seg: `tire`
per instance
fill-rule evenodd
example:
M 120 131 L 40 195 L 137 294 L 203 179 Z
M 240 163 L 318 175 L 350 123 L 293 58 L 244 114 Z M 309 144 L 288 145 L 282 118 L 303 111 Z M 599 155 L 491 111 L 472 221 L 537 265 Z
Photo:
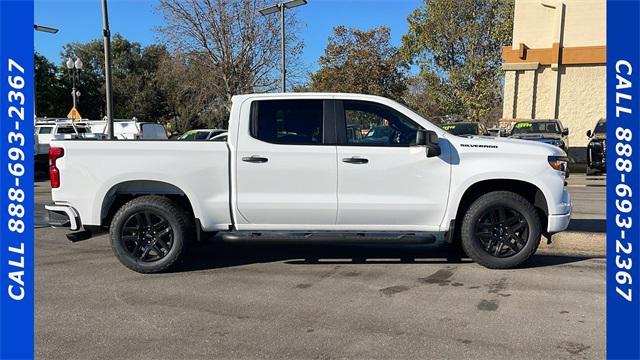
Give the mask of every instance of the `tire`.
M 192 237 L 193 222 L 187 213 L 166 197 L 158 196 L 140 196 L 126 203 L 117 211 L 111 223 L 110 230 L 111 245 L 115 255 L 122 264 L 130 269 L 140 273 L 156 273 L 166 271 L 176 264 L 183 258 L 187 245 Z
M 516 267 L 530 258 L 538 248 L 541 238 L 541 222 L 538 214 L 533 205 L 520 195 L 506 191 L 496 191 L 484 195 L 475 200 L 467 210 L 462 222 L 461 231 L 461 239 L 463 248 L 466 254 L 477 263 L 491 269 L 506 269 Z

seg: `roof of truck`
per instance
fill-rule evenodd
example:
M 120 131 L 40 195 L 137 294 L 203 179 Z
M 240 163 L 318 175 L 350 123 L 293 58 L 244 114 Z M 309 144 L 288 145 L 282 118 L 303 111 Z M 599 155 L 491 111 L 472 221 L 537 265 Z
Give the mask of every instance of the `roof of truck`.
M 255 98 L 260 98 L 267 97 L 272 98 L 274 97 L 289 98 L 354 98 L 374 100 L 381 100 L 392 101 L 392 100 L 379 96 L 354 93 L 342 93 L 308 92 L 292 92 L 288 93 L 258 93 L 238 95 L 232 97 L 232 102 L 241 102 L 248 99 Z

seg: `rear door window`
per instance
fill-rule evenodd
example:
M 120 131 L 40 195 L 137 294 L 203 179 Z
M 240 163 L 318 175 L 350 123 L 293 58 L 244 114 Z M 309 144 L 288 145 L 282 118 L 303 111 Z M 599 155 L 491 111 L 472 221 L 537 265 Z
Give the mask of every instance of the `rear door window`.
M 275 144 L 298 145 L 312 145 L 323 144 L 323 100 L 262 100 L 252 103 L 251 126 L 251 136 L 259 140 Z

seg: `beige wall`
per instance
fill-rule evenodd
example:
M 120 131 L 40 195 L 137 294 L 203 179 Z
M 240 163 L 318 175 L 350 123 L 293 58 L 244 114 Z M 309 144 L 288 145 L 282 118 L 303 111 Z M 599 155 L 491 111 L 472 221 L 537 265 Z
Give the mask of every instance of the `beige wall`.
M 514 23 L 513 40 L 514 48 L 517 48 L 519 43 L 524 43 L 531 48 L 545 48 L 550 47 L 556 34 L 556 26 L 559 22 L 557 13 L 560 3 L 564 3 L 564 28 L 562 34 L 562 45 L 566 47 L 581 46 L 597 46 L 606 44 L 606 0 L 566 0 L 562 1 L 552 0 L 517 0 L 514 15 Z M 542 5 L 543 3 L 550 6 L 555 6 L 556 9 Z
M 574 65 L 562 65 L 562 57 L 549 56 L 552 60 L 546 63 L 536 58 L 534 52 L 529 52 L 520 58 L 516 58 L 504 64 L 505 79 L 503 119 L 525 119 L 536 118 L 560 119 L 570 130 L 570 147 L 584 148 L 588 141 L 584 133 L 593 127 L 598 120 L 606 116 L 605 102 L 606 98 L 605 64 L 600 56 L 586 56 L 583 64 Z M 606 0 L 537 0 L 515 0 L 513 40 L 512 49 L 518 49 L 522 43 L 528 49 L 546 49 L 551 56 L 554 47 L 570 51 L 587 47 L 606 46 Z M 576 149 L 573 153 L 579 161 L 583 158 L 581 149 Z

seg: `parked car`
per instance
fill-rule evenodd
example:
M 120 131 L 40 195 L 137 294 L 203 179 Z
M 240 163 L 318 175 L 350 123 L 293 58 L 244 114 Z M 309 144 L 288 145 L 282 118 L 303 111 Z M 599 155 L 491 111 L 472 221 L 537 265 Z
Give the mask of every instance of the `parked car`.
M 164 140 L 168 139 L 166 130 L 162 124 L 150 122 L 142 122 L 135 118 L 129 119 L 114 119 L 114 137 L 123 140 Z M 107 134 L 107 124 L 106 120 L 89 120 L 83 122 L 88 125 L 93 133 L 103 134 Z
M 487 130 L 489 134 L 489 136 L 493 136 L 498 137 L 502 136 L 502 129 L 498 127 L 494 127 L 492 128 L 488 128 Z
M 226 132 L 221 133 L 210 138 L 209 141 L 222 141 L 226 142 L 228 138 L 228 132 L 224 131 Z
M 227 130 L 221 129 L 197 129 L 195 130 L 191 130 L 176 138 L 176 140 L 209 140 L 218 135 L 227 132 Z
M 590 140 L 587 147 L 587 162 L 586 175 L 594 175 L 598 173 L 606 173 L 606 119 L 600 119 L 593 130 L 588 130 L 586 134 Z
M 332 93 L 246 94 L 233 97 L 227 142 L 156 141 L 150 142 L 53 141 L 50 153 L 50 172 L 53 204 L 47 205 L 50 225 L 88 231 L 109 227 L 111 246 L 122 264 L 140 273 L 160 272 L 179 262 L 190 242 L 202 240 L 218 232 L 224 241 L 344 241 L 410 243 L 460 243 L 468 256 L 488 268 L 512 268 L 527 260 L 536 250 L 543 235 L 550 236 L 567 228 L 573 207 L 565 183 L 567 154 L 559 148 L 528 141 L 485 137 L 464 138 L 452 135 L 395 101 L 376 96 Z M 348 127 L 366 117 L 372 129 L 388 125 L 398 133 L 384 141 L 364 143 L 346 136 Z
M 41 119 L 36 121 L 34 132 L 34 148 L 35 162 L 37 167 L 47 165 L 50 143 L 55 138 L 65 137 L 68 138 L 76 138 L 85 136 L 91 132 L 90 128 L 83 124 L 77 124 L 68 119 Z
M 514 124 L 512 128 L 510 137 L 518 139 L 530 140 L 554 145 L 567 152 L 569 145 L 568 137 L 569 133 L 569 129 L 564 127 L 559 120 L 551 120 L 535 119 L 533 120 L 519 121 Z
M 461 136 L 473 136 L 477 135 L 490 136 L 490 134 L 485 125 L 478 122 L 457 122 L 455 123 L 450 123 L 442 125 L 442 128 L 446 131 L 454 135 Z

